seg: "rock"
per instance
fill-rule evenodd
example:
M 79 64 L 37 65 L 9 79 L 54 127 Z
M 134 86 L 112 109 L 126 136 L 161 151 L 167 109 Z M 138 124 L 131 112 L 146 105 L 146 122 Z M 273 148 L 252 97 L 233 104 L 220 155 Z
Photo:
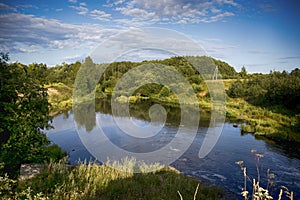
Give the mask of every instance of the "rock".
M 20 176 L 19 178 L 21 181 L 32 178 L 38 174 L 42 172 L 41 171 L 47 166 L 43 164 L 22 164 L 20 168 Z

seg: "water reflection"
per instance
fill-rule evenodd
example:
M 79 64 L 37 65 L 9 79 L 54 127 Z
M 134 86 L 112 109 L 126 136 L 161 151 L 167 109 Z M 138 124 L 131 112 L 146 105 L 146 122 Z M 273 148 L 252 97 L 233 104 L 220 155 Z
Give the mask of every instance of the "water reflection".
M 85 128 L 86 131 L 89 132 L 93 130 L 93 129 L 96 125 L 96 119 L 95 106 L 95 102 L 93 101 L 87 101 L 79 104 L 77 104 L 73 107 L 74 117 L 75 120 L 78 127 L 79 128 Z
M 85 128 L 86 131 L 90 132 L 96 125 L 96 115 L 95 111 L 100 113 L 112 115 L 112 111 L 110 99 L 99 99 L 95 101 L 89 101 L 82 103 L 76 105 L 73 110 L 74 118 L 79 128 Z M 198 117 L 192 113 L 195 113 L 194 106 L 182 105 L 181 109 L 180 107 L 164 105 L 163 107 L 166 113 L 167 117 L 165 123 L 166 125 L 171 126 L 178 127 L 182 121 L 181 119 L 185 117 L 191 120 L 186 120 L 186 124 L 183 126 L 192 126 L 187 122 L 192 122 Z M 138 103 L 130 103 L 129 108 L 130 116 L 126 117 L 131 117 L 142 120 L 147 122 L 151 121 L 151 116 L 153 122 L 159 122 L 160 116 L 156 116 L 162 114 L 159 110 L 155 110 L 155 112 L 151 112 L 151 107 L 156 106 L 156 102 L 148 100 L 145 100 Z M 210 112 L 204 111 L 196 111 L 200 112 L 200 116 L 199 127 L 209 127 L 212 117 L 212 121 L 214 119 Z M 114 113 L 116 117 L 121 117 L 121 114 L 119 116 Z M 119 112 L 120 113 L 124 112 Z

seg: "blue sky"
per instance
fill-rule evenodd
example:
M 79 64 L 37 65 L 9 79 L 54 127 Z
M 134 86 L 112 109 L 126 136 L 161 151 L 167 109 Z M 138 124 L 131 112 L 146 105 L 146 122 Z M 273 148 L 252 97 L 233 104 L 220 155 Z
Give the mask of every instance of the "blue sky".
M 267 73 L 271 70 L 285 70 L 289 71 L 300 66 L 300 28 L 299 24 L 300 14 L 300 2 L 296 0 L 277 1 L 265 0 L 242 1 L 236 0 L 127 0 L 39 0 L 0 0 L 0 51 L 10 52 L 11 61 L 17 61 L 25 64 L 34 63 L 45 63 L 50 66 L 67 62 L 81 61 L 84 57 L 91 54 L 101 43 L 122 32 L 133 28 L 156 27 L 173 30 L 184 34 L 200 45 L 204 49 L 206 54 L 229 63 L 239 72 L 243 65 L 250 72 L 260 72 Z M 124 42 L 131 43 L 130 37 L 124 37 Z M 157 55 L 158 59 L 162 57 Z

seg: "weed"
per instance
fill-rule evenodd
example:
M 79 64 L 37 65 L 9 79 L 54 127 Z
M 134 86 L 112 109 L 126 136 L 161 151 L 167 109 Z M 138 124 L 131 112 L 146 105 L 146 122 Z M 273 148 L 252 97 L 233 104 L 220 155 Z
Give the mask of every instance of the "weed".
M 257 175 L 257 179 L 253 178 L 253 179 L 248 176 L 247 172 L 247 168 L 243 165 L 245 163 L 242 161 L 237 161 L 236 164 L 240 166 L 240 167 L 243 172 L 244 183 L 244 187 L 242 189 L 241 195 L 243 196 L 245 200 L 266 200 L 273 199 L 269 191 L 271 186 L 274 186 L 274 182 L 272 180 L 275 176 L 275 174 L 271 173 L 270 174 L 270 169 L 267 170 L 267 176 L 268 180 L 266 189 L 261 186 L 261 173 L 259 169 L 259 163 L 263 156 L 262 154 L 256 153 L 256 150 L 251 150 L 251 153 L 255 153 L 256 167 Z M 278 196 L 278 200 L 281 200 L 283 192 L 284 191 L 286 195 L 286 197 L 290 199 L 291 200 L 293 200 L 293 192 L 290 192 L 287 187 L 281 186 L 280 192 Z M 251 195 L 249 195 L 249 191 L 247 189 L 247 180 L 251 183 L 252 187 L 252 191 Z

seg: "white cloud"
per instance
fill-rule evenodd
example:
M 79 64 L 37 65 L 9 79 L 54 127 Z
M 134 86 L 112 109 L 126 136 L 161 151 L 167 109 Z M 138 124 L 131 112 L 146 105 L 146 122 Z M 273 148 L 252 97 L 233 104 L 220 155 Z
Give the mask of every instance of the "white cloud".
M 218 0 L 208 1 L 204 0 L 200 1 L 192 0 L 184 0 L 186 1 L 178 0 L 130 0 L 125 2 L 123 1 L 116 1 L 110 5 L 115 6 L 114 10 L 118 11 L 126 17 L 126 20 L 122 19 L 117 19 L 116 22 L 118 23 L 126 21 L 131 20 L 133 24 L 139 24 L 146 25 L 156 23 L 159 21 L 161 23 L 168 23 L 177 24 L 194 23 L 213 22 L 221 20 L 227 17 L 234 16 L 233 10 L 240 6 L 233 0 Z M 228 5 L 232 11 L 228 11 Z M 225 6 L 227 10 L 223 10 Z
M 112 4 L 117 5 L 121 4 L 125 2 L 125 0 L 117 0 Z
M 85 58 L 81 55 L 76 54 L 76 55 L 67 56 L 63 58 L 62 59 L 63 62 L 74 62 L 79 61 L 84 59 Z
M 111 62 L 119 58 L 123 58 L 128 60 L 134 57 L 134 60 L 139 60 L 139 61 L 155 57 L 158 58 L 164 57 L 165 58 L 171 55 L 206 55 L 206 51 L 199 45 L 192 40 L 182 34 L 172 30 L 168 29 L 152 28 L 140 29 L 132 28 L 128 30 L 110 38 L 99 46 L 98 47 L 91 56 L 95 62 Z
M 234 13 L 230 12 L 223 12 L 225 13 L 221 13 L 213 16 L 209 18 L 208 18 L 206 22 L 213 22 L 218 21 L 226 17 L 234 16 Z
M 216 0 L 217 3 L 222 4 L 226 4 L 236 7 L 240 6 L 239 5 L 238 3 L 234 2 L 234 0 Z
M 54 11 L 60 12 L 63 11 L 63 8 L 59 8 Z
M 11 53 L 22 52 L 29 53 L 33 48 L 32 47 L 43 49 L 82 49 L 80 48 L 91 49 L 96 47 L 107 38 L 119 32 L 119 31 L 112 29 L 106 29 L 99 25 L 95 24 L 74 25 L 60 22 L 59 20 L 39 18 L 32 15 L 16 14 L 8 14 L 4 15 L 0 15 L 0 33 L 1 31 L 0 40 L 0 48 Z
M 88 8 L 83 5 L 79 5 L 81 6 L 70 6 L 70 8 L 71 8 L 78 11 L 77 14 L 82 15 L 86 15 L 88 12 L 89 11 Z
M 109 14 L 101 10 L 94 10 L 90 12 L 90 16 L 94 19 L 96 19 L 102 21 L 109 21 L 111 18 L 111 14 Z
M 211 12 L 214 13 L 220 13 L 222 11 L 219 9 L 217 9 L 213 7 L 212 9 L 211 7 Z
M 67 0 L 72 3 L 77 3 L 77 0 Z
M 28 49 L 22 48 L 18 48 L 19 51 L 23 53 L 33 53 L 38 51 L 36 50 Z

